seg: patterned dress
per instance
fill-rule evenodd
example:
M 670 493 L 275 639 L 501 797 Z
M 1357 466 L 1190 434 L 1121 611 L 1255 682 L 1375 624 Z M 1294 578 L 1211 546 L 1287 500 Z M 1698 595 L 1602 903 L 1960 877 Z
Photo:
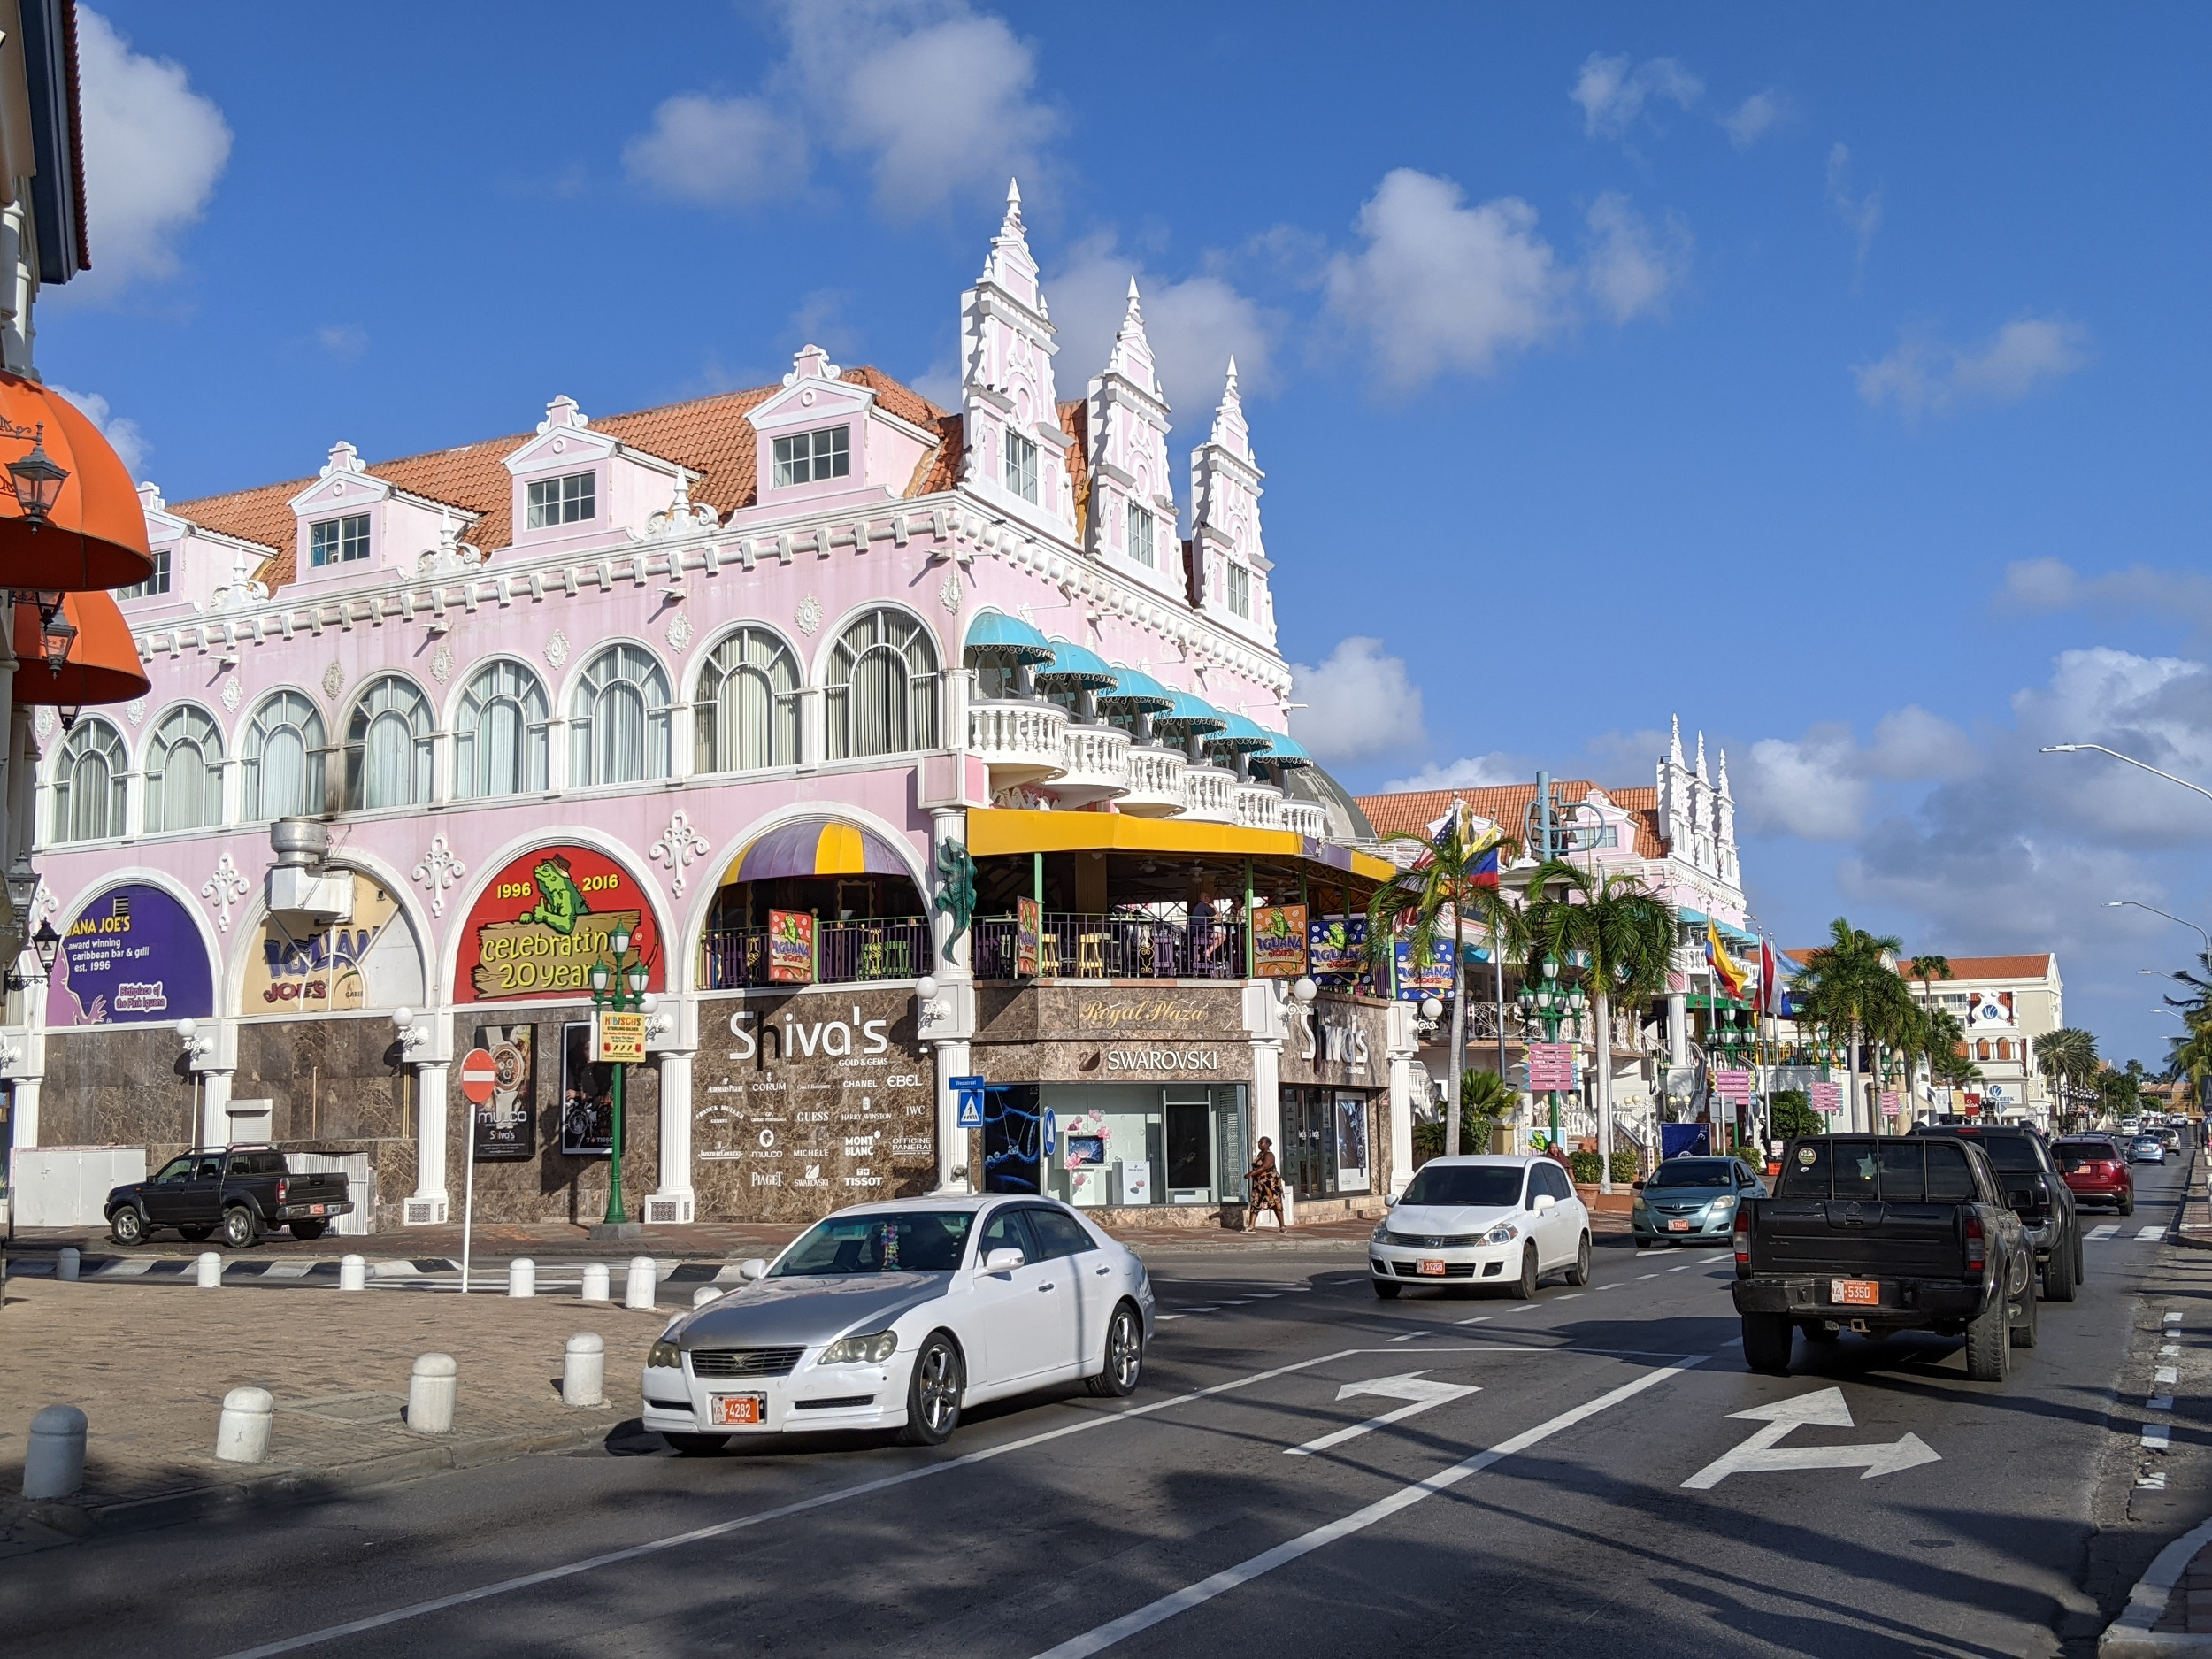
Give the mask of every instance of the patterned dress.
M 1263 1147 L 1258 1152 L 1248 1173 L 1249 1187 L 1248 1216 L 1253 1222 L 1263 1210 L 1271 1210 L 1276 1216 L 1279 1228 L 1283 1225 L 1283 1186 L 1271 1149 Z

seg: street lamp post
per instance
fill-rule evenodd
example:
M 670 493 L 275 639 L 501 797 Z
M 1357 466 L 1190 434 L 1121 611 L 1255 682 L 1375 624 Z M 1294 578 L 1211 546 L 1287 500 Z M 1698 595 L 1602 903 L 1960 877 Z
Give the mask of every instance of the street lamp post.
M 2101 744 L 2088 743 L 2067 743 L 2040 747 L 2040 752 L 2052 753 L 2098 752 L 2139 768 L 2212 799 L 2212 790 L 2172 774 Z
M 2106 902 L 2106 908 L 2132 907 L 2144 910 L 2148 913 L 2158 916 L 2198 932 L 2204 940 L 2207 957 L 2212 959 L 2212 933 L 2200 926 L 2137 901 L 2116 900 Z
M 1586 999 L 1578 985 L 1561 986 L 1558 979 L 1560 964 L 1548 955 L 1540 962 L 1541 977 L 1534 987 L 1525 985 L 1517 1002 L 1525 1018 L 1533 1017 L 1543 1022 L 1548 1044 L 1557 1043 L 1560 1025 L 1570 1017 L 1578 1018 Z M 1557 1148 L 1561 1134 L 1561 1110 L 1558 1090 L 1547 1090 L 1549 1099 L 1549 1146 Z
M 651 972 L 641 956 L 633 957 L 634 935 L 626 926 L 618 925 L 605 938 L 611 956 L 594 962 L 587 975 L 595 1011 L 646 1011 L 649 1001 L 646 988 Z M 622 1193 L 622 1162 L 625 1147 L 625 1077 L 627 1062 L 612 1061 L 611 1180 L 604 1225 L 617 1228 L 628 1225 Z

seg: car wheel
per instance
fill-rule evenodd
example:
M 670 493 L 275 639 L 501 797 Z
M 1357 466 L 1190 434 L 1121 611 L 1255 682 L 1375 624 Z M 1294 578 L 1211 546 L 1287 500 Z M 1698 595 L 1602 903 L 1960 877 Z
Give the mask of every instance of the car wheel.
M 2042 1271 L 2042 1289 L 2044 1297 L 2056 1302 L 2070 1302 L 2075 1300 L 2077 1292 L 2077 1264 L 2073 1239 L 2070 1236 L 2059 1240 Z
M 2020 1317 L 2008 1325 L 2009 1346 L 2017 1348 L 2031 1348 L 2037 1346 L 2039 1332 L 2038 1285 L 2035 1275 L 2030 1274 L 2020 1298 Z
M 2134 1212 L 2135 1202 L 2131 1191 L 2123 1194 L 2119 1200 L 2118 1213 L 2124 1217 L 2130 1216 Z
M 1395 1300 L 1401 1295 L 1402 1286 L 1396 1283 L 1376 1279 L 1371 1281 L 1375 1295 L 1381 1300 Z
M 116 1210 L 110 1218 L 111 1239 L 119 1246 L 134 1246 L 143 1241 L 148 1230 L 142 1216 L 134 1206 L 126 1206 Z
M 1794 1328 L 1787 1315 L 1766 1313 L 1746 1313 L 1740 1316 L 1742 1343 L 1747 1363 L 1754 1371 L 1783 1376 L 1788 1372 Z
M 1135 1392 L 1143 1365 L 1143 1334 L 1141 1318 L 1132 1305 L 1125 1302 L 1117 1307 L 1110 1321 L 1101 1372 L 1087 1379 L 1088 1393 L 1098 1397 L 1126 1397 Z
M 1525 1246 L 1523 1253 L 1519 1278 L 1515 1287 L 1522 1302 L 1531 1302 L 1537 1298 L 1540 1277 L 1538 1256 L 1532 1240 Z
M 964 1369 L 959 1354 L 949 1339 L 940 1332 L 927 1338 L 917 1356 L 910 1379 L 907 1422 L 897 1432 L 902 1444 L 930 1447 L 945 1442 L 958 1425 L 964 1386 Z
M 252 1211 L 242 1205 L 231 1207 L 223 1213 L 222 1233 L 225 1244 L 233 1249 L 250 1248 L 257 1240 L 258 1229 Z
M 1992 1296 L 1986 1308 L 1966 1325 L 1966 1364 L 1970 1380 L 2003 1383 L 2008 1375 L 2010 1349 L 2008 1331 L 2007 1297 L 2001 1292 Z
M 180 1235 L 186 1240 L 191 1242 L 198 1242 L 205 1240 L 214 1231 L 213 1227 L 207 1225 L 196 1225 L 194 1226 L 182 1226 L 178 1229 Z
M 1648 1249 L 1651 1245 L 1651 1240 L 1639 1235 L 1634 1240 L 1634 1247 L 1637 1250 L 1641 1251 Z
M 662 1436 L 672 1450 L 680 1456 L 695 1456 L 710 1455 L 723 1449 L 730 1437 L 725 1434 L 664 1432 Z
M 327 1225 L 324 1220 L 296 1221 L 289 1224 L 291 1233 L 295 1239 L 304 1241 L 311 1241 L 323 1236 Z
M 1591 1242 L 1588 1233 L 1581 1235 L 1576 1263 L 1568 1271 L 1566 1276 L 1569 1285 L 1578 1287 L 1586 1286 L 1590 1283 L 1591 1256 Z

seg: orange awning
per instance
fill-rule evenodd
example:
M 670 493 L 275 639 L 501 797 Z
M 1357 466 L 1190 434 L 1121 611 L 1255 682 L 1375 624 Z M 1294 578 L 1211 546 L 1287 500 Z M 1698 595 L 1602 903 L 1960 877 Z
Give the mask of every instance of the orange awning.
M 35 529 L 24 516 L 7 473 L 0 470 L 0 587 L 85 591 L 135 585 L 151 574 L 153 565 L 146 537 L 142 507 L 127 470 L 89 418 L 65 397 L 35 382 L 0 372 L 0 420 L 14 431 L 0 430 L 0 468 L 29 454 L 35 440 L 66 473 L 46 523 Z
M 119 703 L 149 694 L 151 681 L 143 671 L 130 630 L 111 595 L 97 590 L 66 594 L 61 613 L 78 629 L 60 671 L 55 673 L 46 664 L 37 606 L 19 602 L 14 608 L 12 642 L 19 663 L 12 680 L 14 703 L 80 707 Z

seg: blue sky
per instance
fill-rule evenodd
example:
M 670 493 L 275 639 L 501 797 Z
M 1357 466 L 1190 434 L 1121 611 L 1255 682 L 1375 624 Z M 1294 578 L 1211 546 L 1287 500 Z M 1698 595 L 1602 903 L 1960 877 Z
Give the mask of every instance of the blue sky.
M 1838 912 L 1952 955 L 2057 949 L 2073 1021 L 2099 1030 L 2108 1056 L 2156 1058 L 2170 1021 L 2136 969 L 2179 964 L 2193 934 L 2105 900 L 2129 897 L 2212 925 L 2202 852 L 2212 803 L 2100 759 L 2037 756 L 2039 742 L 2094 740 L 2212 783 L 2212 582 L 2206 578 L 2208 73 L 2212 19 L 2198 8 L 1542 9 L 1294 6 L 996 9 L 936 3 L 671 7 L 623 35 L 603 7 L 483 4 L 417 12 L 415 28 L 358 28 L 342 12 L 110 1 L 83 30 L 94 273 L 41 305 L 40 365 L 104 414 L 170 500 L 310 472 L 341 436 L 375 458 L 526 428 L 557 391 L 603 414 L 774 378 L 807 339 L 943 394 L 953 373 L 957 293 L 976 271 L 1013 172 L 1062 332 L 1062 396 L 1096 372 L 1129 274 L 1139 275 L 1184 450 L 1201 436 L 1234 349 L 1262 465 L 1284 649 L 1306 672 L 1300 730 L 1355 787 L 1562 774 L 1646 784 L 1671 711 L 1728 749 L 1755 909 L 1788 942 L 1807 942 Z

